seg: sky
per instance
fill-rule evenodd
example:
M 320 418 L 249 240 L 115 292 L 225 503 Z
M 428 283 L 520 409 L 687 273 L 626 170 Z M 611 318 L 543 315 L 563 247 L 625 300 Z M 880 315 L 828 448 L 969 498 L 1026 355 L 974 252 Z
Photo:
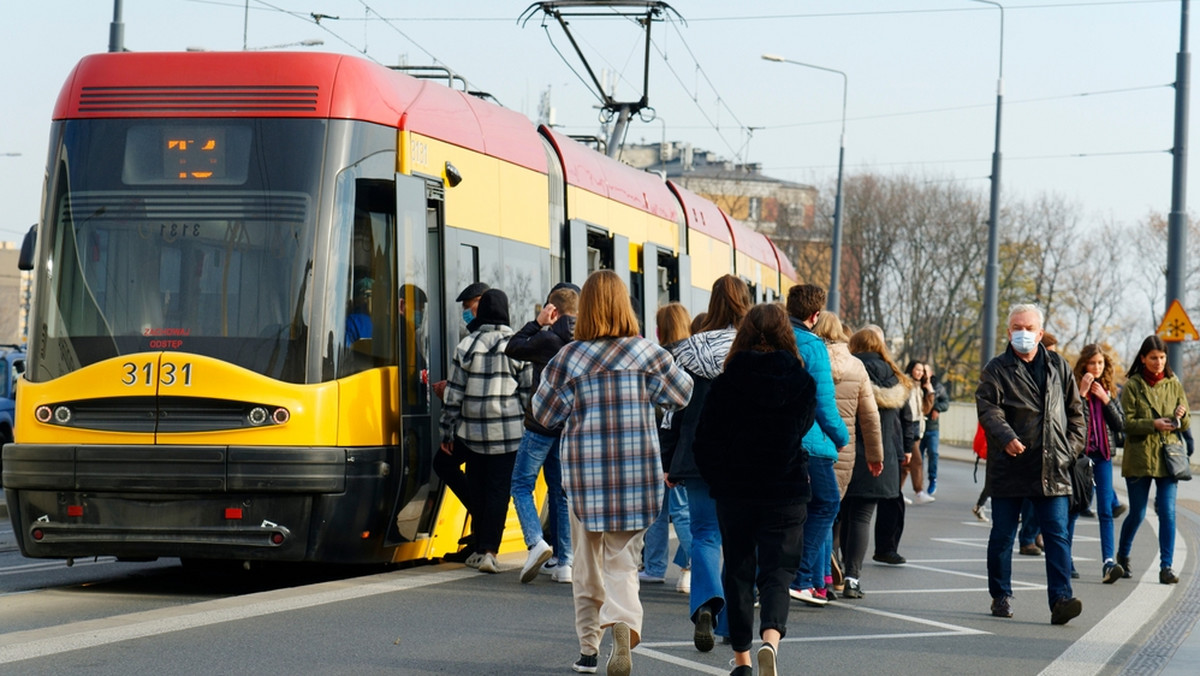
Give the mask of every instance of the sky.
M 995 136 L 997 79 L 1001 68 L 1001 12 L 995 6 L 967 0 L 755 0 L 743 2 L 676 0 L 669 21 L 653 23 L 648 100 L 653 109 L 631 123 L 626 142 L 679 141 L 738 161 L 759 163 L 770 177 L 830 187 L 837 172 L 843 93 L 846 99 L 845 174 L 868 171 L 914 175 L 930 181 L 959 181 L 986 196 Z M 1175 64 L 1180 45 L 1181 0 L 1004 0 L 1001 202 L 1051 193 L 1077 205 L 1087 224 L 1132 223 L 1171 207 Z M 124 48 L 134 51 L 242 50 L 319 40 L 324 44 L 284 48 L 356 54 L 385 64 L 445 65 L 510 108 L 537 118 L 539 98 L 549 89 L 555 123 L 568 134 L 600 134 L 598 97 L 561 27 L 538 12 L 521 24 L 528 0 L 123 0 Z M 68 73 L 83 55 L 107 51 L 114 4 L 107 0 L 5 0 L 0 42 L 8 66 L 0 75 L 0 241 L 18 242 L 39 214 L 52 107 Z M 641 97 L 644 37 L 640 27 L 628 19 L 575 17 L 569 24 L 595 72 L 613 73 L 616 100 L 633 101 Z M 762 60 L 764 52 L 846 74 Z M 1193 170 L 1188 192 L 1200 189 L 1200 171 Z

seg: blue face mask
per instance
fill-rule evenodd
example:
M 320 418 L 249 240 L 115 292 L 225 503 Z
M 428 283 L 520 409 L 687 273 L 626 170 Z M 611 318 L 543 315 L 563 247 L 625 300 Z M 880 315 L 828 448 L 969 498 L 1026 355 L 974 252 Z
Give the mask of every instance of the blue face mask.
M 464 323 L 469 324 L 475 317 L 474 313 L 469 309 L 463 309 L 462 316 Z
M 422 323 L 423 319 L 423 311 L 414 311 L 414 325 L 419 327 Z
M 1010 342 L 1014 350 L 1020 354 L 1028 354 L 1034 351 L 1037 346 L 1036 332 L 1025 330 L 1012 331 Z

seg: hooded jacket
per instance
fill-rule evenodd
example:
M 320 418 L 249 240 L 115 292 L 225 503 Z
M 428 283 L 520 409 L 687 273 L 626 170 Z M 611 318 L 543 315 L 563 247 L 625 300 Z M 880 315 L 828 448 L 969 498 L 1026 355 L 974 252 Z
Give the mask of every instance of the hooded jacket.
M 679 342 L 671 352 L 677 364 L 692 377 L 693 385 L 691 400 L 685 409 L 674 414 L 678 421 L 679 433 L 668 474 L 673 483 L 702 477 L 694 459 L 692 448 L 701 414 L 711 383 L 724 370 L 724 362 L 736 334 L 736 329 L 732 327 L 699 333 Z
M 805 448 L 812 457 L 836 461 L 838 456 L 838 448 L 849 444 L 850 436 L 837 408 L 828 354 L 824 341 L 797 319 L 789 316 L 795 338 L 800 359 L 808 373 L 813 377 L 817 387 L 817 405 L 815 422 L 806 435 L 804 441 Z
M 978 419 L 986 435 L 988 457 L 986 470 L 993 497 L 1008 498 L 1070 496 L 1072 488 L 1072 469 L 1075 459 L 1083 450 L 1086 431 L 1086 423 L 1076 381 L 1064 358 L 1038 345 L 1046 370 L 1044 392 L 1040 390 L 1034 376 L 1010 346 L 985 366 L 976 393 Z M 1015 438 L 1025 444 L 1025 451 L 1017 456 L 1010 456 L 1004 449 Z
M 561 348 L 572 341 L 576 317 L 569 315 L 562 315 L 552 324 L 544 328 L 535 321 L 530 321 L 511 337 L 505 349 L 505 354 L 511 358 L 531 362 L 533 371 L 532 390 L 536 391 L 541 381 L 541 376 L 546 364 L 554 357 Z M 548 437 L 558 437 L 561 433 L 561 428 L 551 430 L 543 426 L 533 417 L 532 410 L 527 408 L 524 423 L 526 430 Z
M 912 422 L 908 406 L 909 388 L 901 382 L 888 363 L 878 353 L 866 352 L 854 355 L 862 362 L 871 382 L 879 416 L 883 455 L 883 470 L 878 477 L 871 476 L 867 463 L 865 439 L 861 426 L 856 435 L 856 459 L 846 496 L 865 499 L 895 499 L 900 493 L 900 464 L 913 439 Z
M 724 372 L 713 381 L 701 415 L 692 449 L 701 475 L 709 485 L 711 494 L 716 499 L 745 499 L 787 503 L 807 502 L 812 496 L 808 476 L 808 455 L 802 444 L 803 437 L 813 424 L 816 401 L 816 383 L 796 357 L 784 351 L 764 352 L 745 351 L 732 356 Z
M 1151 388 L 1139 372 L 1129 379 L 1122 390 L 1121 403 L 1126 419 L 1125 423 L 1126 439 L 1122 461 L 1122 477 L 1165 477 L 1169 475 L 1161 450 L 1163 444 L 1178 440 L 1179 436 L 1174 433 L 1165 433 L 1155 430 L 1153 424 L 1155 417 L 1173 417 L 1175 408 L 1179 405 L 1188 406 L 1185 393 L 1180 382 L 1175 376 L 1165 377 Z M 1181 419 L 1181 431 L 1190 428 L 1190 410 Z

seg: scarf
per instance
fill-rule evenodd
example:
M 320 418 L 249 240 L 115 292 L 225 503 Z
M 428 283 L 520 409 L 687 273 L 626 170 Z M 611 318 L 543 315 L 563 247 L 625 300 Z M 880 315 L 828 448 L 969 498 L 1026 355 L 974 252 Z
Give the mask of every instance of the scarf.
M 1165 370 L 1156 374 L 1143 370 L 1142 375 L 1149 387 L 1155 387 L 1165 376 Z
M 1111 460 L 1111 452 L 1106 425 L 1103 415 L 1104 406 L 1098 398 L 1089 396 L 1086 400 L 1088 407 L 1086 453 L 1090 456 L 1098 457 L 1104 460 Z

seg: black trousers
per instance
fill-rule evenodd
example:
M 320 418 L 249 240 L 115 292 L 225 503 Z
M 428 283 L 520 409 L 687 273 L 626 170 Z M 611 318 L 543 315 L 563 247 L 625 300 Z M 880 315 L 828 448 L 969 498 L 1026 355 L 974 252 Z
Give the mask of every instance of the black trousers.
M 754 637 L 754 590 L 757 583 L 761 608 L 759 636 L 765 629 L 775 629 L 785 636 L 790 599 L 787 588 L 795 576 L 802 558 L 807 507 L 804 503 L 784 503 L 734 499 L 717 499 L 716 504 L 725 564 L 723 582 L 731 643 L 735 651 L 750 651 Z
M 483 454 L 468 450 L 466 475 L 473 508 L 472 512 L 473 532 L 476 538 L 475 552 L 497 552 L 501 541 L 511 495 L 511 478 L 517 452 L 498 454 Z
M 476 511 L 472 503 L 467 479 L 462 467 L 472 452 L 460 439 L 455 438 L 451 455 L 439 451 L 435 451 L 432 466 L 435 474 L 439 477 L 466 508 L 469 514 L 473 515 Z
M 893 553 L 897 553 L 905 523 L 906 505 L 902 494 L 898 497 L 878 500 L 878 513 L 875 524 L 875 553 L 879 555 Z
M 844 568 L 844 577 L 859 578 L 863 562 L 870 538 L 871 521 L 874 514 L 877 500 L 873 498 L 862 498 L 847 496 L 843 498 L 839 521 L 841 530 L 840 535 Z

